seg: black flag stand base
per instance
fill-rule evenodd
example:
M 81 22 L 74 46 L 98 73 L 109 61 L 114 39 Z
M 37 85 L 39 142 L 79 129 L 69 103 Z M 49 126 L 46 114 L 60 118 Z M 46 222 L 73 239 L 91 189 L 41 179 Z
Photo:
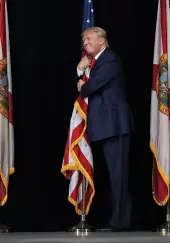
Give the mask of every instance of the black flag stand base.
M 71 227 L 69 230 L 69 232 L 75 232 L 77 236 L 79 236 L 83 235 L 88 236 L 89 233 L 91 232 L 95 232 L 96 230 L 94 227 L 89 225 L 86 221 L 83 215 L 81 217 L 81 222 L 75 226 Z
M 7 226 L 0 224 L 0 234 L 3 233 L 8 233 L 9 232 L 9 228 Z
M 169 235 L 170 237 L 170 203 L 168 199 L 167 207 L 166 220 L 166 222 L 165 223 L 158 228 L 157 227 L 157 232 L 159 232 L 163 235 Z
M 95 232 L 97 230 L 92 226 L 88 225 L 87 221 L 86 223 L 85 210 L 85 201 L 86 185 L 86 180 L 84 176 L 83 175 L 82 190 L 82 202 L 83 202 L 82 204 L 83 208 L 82 212 L 81 219 L 80 223 L 75 226 L 72 227 L 67 231 L 71 232 L 75 232 L 77 236 L 89 236 L 87 235 L 91 232 Z

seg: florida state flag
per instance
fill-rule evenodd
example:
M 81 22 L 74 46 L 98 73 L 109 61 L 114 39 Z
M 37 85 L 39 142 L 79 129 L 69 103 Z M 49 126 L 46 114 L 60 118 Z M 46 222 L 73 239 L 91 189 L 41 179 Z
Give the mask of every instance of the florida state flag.
M 7 9 L 7 5 L 5 0 L 0 0 L 0 205 L 3 206 L 7 200 L 8 190 L 9 175 L 14 172 L 14 136 L 13 132 L 12 99 L 12 82 L 11 73 L 10 58 L 9 37 L 8 20 Z
M 151 112 L 150 135 L 150 146 L 153 153 L 154 160 L 153 167 L 153 196 L 158 205 L 163 206 L 166 204 L 169 198 L 170 167 L 170 135 L 169 108 L 170 108 L 169 104 L 170 72 L 170 19 L 169 0 L 159 0 L 158 5 L 157 18 L 155 40 L 154 56 L 153 67 L 153 80 L 151 98 Z

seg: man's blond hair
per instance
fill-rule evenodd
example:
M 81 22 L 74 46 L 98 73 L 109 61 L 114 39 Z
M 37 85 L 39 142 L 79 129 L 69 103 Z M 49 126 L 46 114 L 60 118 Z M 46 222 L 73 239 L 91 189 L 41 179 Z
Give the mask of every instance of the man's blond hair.
M 91 32 L 95 32 L 98 36 L 99 37 L 105 38 L 104 39 L 106 48 L 107 47 L 109 47 L 107 38 L 106 33 L 106 31 L 100 27 L 93 27 L 89 28 L 84 31 L 83 32 L 81 35 L 83 39 L 85 33 L 89 31 Z

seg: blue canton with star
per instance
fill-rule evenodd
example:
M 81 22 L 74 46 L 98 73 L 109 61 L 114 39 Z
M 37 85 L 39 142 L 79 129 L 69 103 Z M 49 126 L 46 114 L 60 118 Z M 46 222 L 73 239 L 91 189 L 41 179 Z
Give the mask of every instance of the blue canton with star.
M 93 4 L 92 0 L 84 0 L 84 13 L 83 18 L 82 31 L 84 31 L 86 29 L 94 26 L 94 19 L 93 12 L 94 12 L 93 8 Z

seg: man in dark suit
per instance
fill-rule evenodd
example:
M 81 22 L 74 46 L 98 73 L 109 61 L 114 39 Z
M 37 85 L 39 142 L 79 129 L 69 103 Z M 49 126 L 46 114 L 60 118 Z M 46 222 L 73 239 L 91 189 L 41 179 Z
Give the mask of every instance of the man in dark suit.
M 113 231 L 128 229 L 130 222 L 130 210 L 131 206 L 128 185 L 128 157 L 129 153 L 130 137 L 132 130 L 132 118 L 130 109 L 126 99 L 124 80 L 119 59 L 114 52 L 112 52 L 108 46 L 106 33 L 101 27 L 94 27 L 84 31 L 82 35 L 84 48 L 88 56 L 83 57 L 77 67 L 78 76 L 81 77 L 85 70 L 90 66 L 91 58 L 95 59 L 95 63 L 89 74 L 89 80 L 85 83 L 80 77 L 77 84 L 78 91 L 79 91 L 82 98 L 88 97 L 87 133 L 92 145 L 98 144 L 104 155 L 105 162 L 108 169 L 111 188 L 111 200 L 112 214 L 110 219 L 109 226 Z

